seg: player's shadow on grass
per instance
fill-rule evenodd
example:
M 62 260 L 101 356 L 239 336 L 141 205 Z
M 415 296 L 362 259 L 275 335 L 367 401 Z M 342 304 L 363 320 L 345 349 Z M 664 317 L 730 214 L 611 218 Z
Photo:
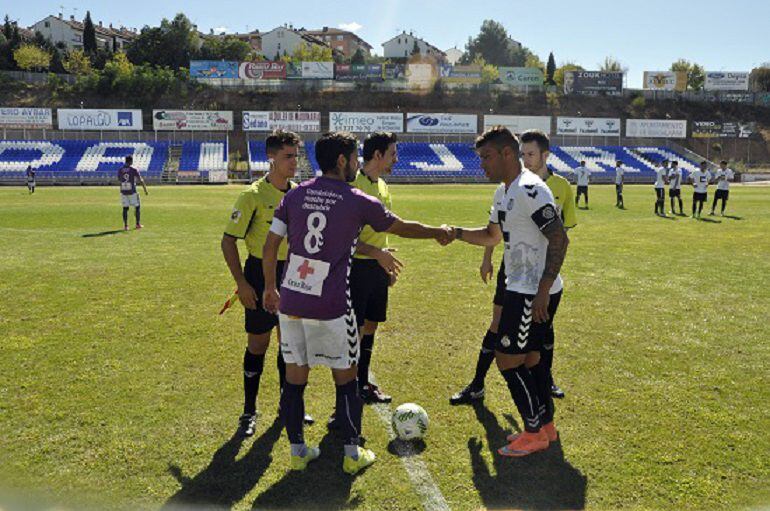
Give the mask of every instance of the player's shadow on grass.
M 216 451 L 208 466 L 192 478 L 185 476 L 178 465 L 169 465 L 169 471 L 183 486 L 164 504 L 163 509 L 182 509 L 194 507 L 212 507 L 228 509 L 244 498 L 255 486 L 272 461 L 271 451 L 282 433 L 282 423 L 276 419 L 270 427 L 259 437 L 255 439 L 249 451 L 241 459 L 235 460 L 245 439 L 237 433 Z
M 327 432 L 319 445 L 322 454 L 318 459 L 310 463 L 304 471 L 288 471 L 284 477 L 258 496 L 251 508 L 255 510 L 268 509 L 330 509 L 357 508 L 365 503 L 358 496 L 349 502 L 351 488 L 355 477 L 347 474 L 342 470 L 343 452 L 343 443 L 341 438 L 333 432 Z
M 711 223 L 720 224 L 723 223 L 719 220 L 712 219 L 708 218 L 700 218 L 698 219 L 702 222 Z
M 104 231 L 96 233 L 90 233 L 84 234 L 80 237 L 84 238 L 87 238 L 100 237 L 126 233 L 126 231 L 122 229 L 118 230 Z
M 482 442 L 476 438 L 468 439 L 468 447 L 473 470 L 473 481 L 486 508 L 546 509 L 583 509 L 585 505 L 587 478 L 564 458 L 560 440 L 551 444 L 547 450 L 521 458 L 510 458 L 499 455 L 496 449 L 506 444 L 506 435 L 512 432 L 501 427 L 495 415 L 481 403 L 475 403 L 474 408 L 478 420 L 486 429 L 486 442 L 491 453 L 494 467 L 494 474 L 481 454 Z
M 728 219 L 735 220 L 739 221 L 744 219 L 743 217 L 731 215 L 723 215 L 723 218 Z

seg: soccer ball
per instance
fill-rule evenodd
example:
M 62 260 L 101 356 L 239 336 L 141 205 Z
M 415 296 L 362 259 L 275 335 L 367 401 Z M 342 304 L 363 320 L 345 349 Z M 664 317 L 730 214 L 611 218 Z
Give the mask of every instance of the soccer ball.
M 426 434 L 429 422 L 427 412 L 420 406 L 413 403 L 406 403 L 397 407 L 392 416 L 392 426 L 393 430 L 399 439 L 406 440 L 410 440 L 423 438 Z

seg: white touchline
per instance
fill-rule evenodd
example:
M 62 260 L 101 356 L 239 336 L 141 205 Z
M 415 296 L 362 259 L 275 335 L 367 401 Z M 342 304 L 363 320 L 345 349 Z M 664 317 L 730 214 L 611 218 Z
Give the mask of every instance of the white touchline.
M 395 443 L 397 454 L 401 460 L 407 472 L 413 487 L 421 499 L 425 510 L 432 511 L 449 511 L 449 506 L 440 490 L 434 481 L 427 467 L 418 454 L 409 443 Z M 391 426 L 392 410 L 388 404 L 382 403 L 372 405 L 385 425 L 391 440 L 397 439 Z M 375 376 L 370 370 L 369 377 L 371 383 L 376 384 Z

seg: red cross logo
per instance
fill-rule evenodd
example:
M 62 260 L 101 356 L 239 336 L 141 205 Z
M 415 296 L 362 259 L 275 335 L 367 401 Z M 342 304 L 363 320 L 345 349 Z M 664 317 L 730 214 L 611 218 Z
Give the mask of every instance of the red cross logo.
M 306 258 L 298 268 L 298 271 L 301 279 L 304 280 L 306 279 L 308 275 L 311 275 L 315 273 L 315 269 L 310 266 L 309 262 Z

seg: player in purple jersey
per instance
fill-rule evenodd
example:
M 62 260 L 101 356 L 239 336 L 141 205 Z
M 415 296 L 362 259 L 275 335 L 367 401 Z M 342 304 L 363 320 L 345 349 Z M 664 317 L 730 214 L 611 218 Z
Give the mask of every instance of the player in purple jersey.
M 30 195 L 34 193 L 36 184 L 35 181 L 35 175 L 36 173 L 30 164 L 26 170 L 27 184 Z
M 118 170 L 117 175 L 120 187 L 122 207 L 123 207 L 122 213 L 124 226 L 124 230 L 128 231 L 128 215 L 129 207 L 135 207 L 136 229 L 140 229 L 143 227 L 140 221 L 140 203 L 139 196 L 136 189 L 136 182 L 139 181 L 143 188 L 146 196 L 148 191 L 144 181 L 138 170 L 132 167 L 133 161 L 133 156 L 126 156 L 125 161 L 125 165 Z
M 402 220 L 386 209 L 380 201 L 350 186 L 358 168 L 357 139 L 348 133 L 326 133 L 316 143 L 316 157 L 323 175 L 303 183 L 286 194 L 277 210 L 263 250 L 263 268 L 265 283 L 263 303 L 268 312 L 278 313 L 282 332 L 281 349 L 286 365 L 286 382 L 281 397 L 281 413 L 291 445 L 291 469 L 302 470 L 321 453 L 318 448 L 306 446 L 303 435 L 304 393 L 311 367 L 321 365 L 331 368 L 336 388 L 336 409 L 344 439 L 343 471 L 353 475 L 375 461 L 375 453 L 359 446 L 363 405 L 357 382 L 357 366 L 359 355 L 359 339 L 355 314 L 352 307 L 349 280 L 351 261 L 361 229 L 367 224 L 379 233 L 383 231 L 407 238 L 433 238 L 445 246 L 455 236 L 450 227 L 439 228 Z M 288 238 L 289 254 L 279 292 L 275 273 L 278 247 L 284 237 Z

